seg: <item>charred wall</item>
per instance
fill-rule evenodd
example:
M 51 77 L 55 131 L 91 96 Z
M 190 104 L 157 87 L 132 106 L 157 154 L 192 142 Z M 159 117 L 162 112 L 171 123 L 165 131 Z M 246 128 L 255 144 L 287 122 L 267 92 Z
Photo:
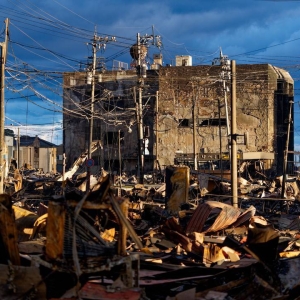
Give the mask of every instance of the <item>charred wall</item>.
M 158 151 L 161 164 L 168 165 L 173 163 L 176 151 L 184 153 L 193 153 L 193 110 L 196 117 L 196 152 L 219 153 L 221 144 L 223 152 L 229 152 L 226 123 L 225 98 L 225 93 L 220 75 L 222 70 L 220 66 L 197 66 L 195 67 L 164 67 L 160 69 L 159 86 L 159 92 Z M 283 156 L 282 147 L 286 137 L 277 133 L 286 132 L 287 126 L 282 123 L 278 124 L 279 118 L 287 118 L 289 112 L 284 108 L 288 107 L 288 99 L 293 98 L 293 81 L 287 72 L 269 65 L 237 65 L 236 70 L 236 76 L 237 84 L 236 88 L 237 100 L 237 131 L 241 136 L 247 133 L 248 139 L 247 145 L 242 144 L 243 138 L 238 144 L 238 150 L 243 152 L 252 151 L 276 152 L 278 161 L 282 161 Z M 225 85 L 229 119 L 230 119 L 231 105 L 230 80 L 227 80 Z M 282 89 L 277 88 L 280 82 Z M 283 168 L 278 165 L 279 171 Z
M 136 113 L 138 90 L 139 85 L 137 80 L 136 71 L 129 71 L 116 71 L 97 74 L 96 73 L 94 103 L 93 140 L 100 140 L 103 148 L 92 154 L 96 165 L 92 168 L 92 172 L 96 173 L 102 167 L 112 172 L 119 172 L 120 163 L 119 158 L 119 137 L 120 139 L 120 146 L 122 170 L 130 173 L 136 172 L 136 168 L 138 159 L 138 138 L 137 129 L 138 127 Z M 67 73 L 64 77 L 64 107 L 65 111 L 64 118 L 64 144 L 67 161 L 67 167 L 68 169 L 84 150 L 88 148 L 89 134 L 89 120 L 91 113 L 90 107 L 91 99 L 91 84 L 87 84 L 86 73 Z M 149 147 L 150 155 L 145 156 L 145 163 L 146 169 L 152 169 L 153 135 L 152 131 L 154 114 L 152 109 L 155 104 L 155 92 L 153 88 L 157 89 L 157 85 L 154 81 L 153 76 L 149 71 L 149 76 L 142 87 L 143 117 L 144 127 L 150 130 L 149 141 Z
M 138 160 L 137 107 L 138 88 L 142 87 L 143 117 L 144 130 L 147 134 L 149 154 L 145 158 L 145 172 L 152 170 L 157 158 L 162 165 L 172 165 L 177 151 L 184 153 L 193 153 L 193 145 L 195 136 L 196 153 L 219 153 L 221 146 L 223 152 L 229 152 L 225 100 L 227 100 L 228 115 L 230 122 L 231 104 L 230 79 L 225 80 L 225 90 L 221 76 L 221 66 L 198 66 L 162 67 L 158 70 L 147 71 L 147 76 L 141 86 L 135 71 L 114 71 L 97 74 L 94 108 L 94 127 L 93 134 L 94 140 L 101 140 L 103 148 L 93 155 L 97 167 L 103 167 L 110 171 L 119 170 L 118 149 L 118 134 L 120 130 L 121 143 L 122 171 L 135 173 Z M 282 170 L 283 153 L 286 138 L 289 101 L 293 100 L 293 81 L 288 72 L 267 64 L 260 65 L 240 65 L 236 66 L 237 124 L 237 133 L 242 136 L 238 140 L 238 151 L 244 152 L 253 151 L 276 152 L 277 174 Z M 86 73 L 66 73 L 64 77 L 64 145 L 69 167 L 88 145 L 89 124 L 87 119 L 90 115 L 91 87 L 86 81 Z M 293 150 L 293 131 L 291 126 L 290 149 Z M 243 138 L 245 132 L 248 138 L 245 146 Z

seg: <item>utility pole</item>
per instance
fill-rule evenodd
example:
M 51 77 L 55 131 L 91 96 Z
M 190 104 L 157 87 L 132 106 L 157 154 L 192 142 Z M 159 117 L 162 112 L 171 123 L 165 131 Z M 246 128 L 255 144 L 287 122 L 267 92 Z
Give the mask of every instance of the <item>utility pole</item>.
M 143 184 L 144 178 L 144 144 L 143 119 L 143 112 L 142 93 L 142 89 L 143 88 L 139 87 L 138 104 L 139 122 L 138 127 L 139 125 L 139 141 L 138 141 L 140 152 L 140 165 L 139 163 L 140 169 L 140 183 Z
M 17 133 L 18 131 L 17 138 L 17 168 L 20 169 L 20 128 L 18 127 Z
M 120 192 L 119 196 L 121 196 L 122 190 L 122 165 L 121 148 L 121 132 L 119 128 L 118 133 L 118 151 L 119 167 L 119 182 Z
M 287 135 L 285 149 L 284 153 L 283 170 L 283 177 L 282 184 L 281 197 L 282 199 L 285 198 L 285 188 L 287 168 L 288 150 L 289 146 L 290 128 L 292 120 L 292 106 L 294 102 L 293 101 L 289 101 L 289 109 L 288 124 Z
M 221 183 L 223 180 L 223 166 L 222 149 L 222 139 L 221 122 L 221 108 L 220 99 L 218 99 L 218 110 L 219 126 L 219 146 L 220 148 L 219 153 L 220 157 L 219 168 L 221 171 Z
M 65 175 L 66 171 L 65 173 L 66 165 L 66 156 L 64 152 L 63 155 L 63 162 L 62 177 L 62 185 L 63 189 L 62 192 L 63 196 L 65 196 L 65 188 L 66 184 L 65 179 Z
M 141 53 L 141 44 L 140 35 L 138 32 L 137 36 L 138 58 L 138 78 L 139 82 L 138 93 L 138 132 L 139 136 L 138 136 L 139 158 L 139 183 L 143 185 L 144 179 L 144 147 L 143 142 L 144 144 L 143 129 L 143 110 L 142 91 L 142 87 L 144 84 L 144 82 L 142 74 Z
M 238 208 L 237 185 L 237 136 L 236 132 L 237 128 L 236 123 L 236 63 L 233 59 L 231 62 L 231 118 L 231 183 L 232 199 L 232 203 L 233 207 Z
M 143 106 L 142 93 L 144 85 L 144 79 L 146 76 L 146 69 L 147 67 L 145 59 L 147 52 L 145 50 L 148 45 L 149 41 L 153 41 L 153 45 L 156 45 L 159 49 L 162 45 L 161 43 L 160 36 L 148 35 L 140 36 L 140 33 L 137 33 L 137 43 L 132 47 L 137 47 L 137 54 L 133 53 L 133 57 L 136 61 L 136 65 L 138 80 L 138 102 L 137 106 L 138 136 L 138 152 L 139 156 L 138 161 L 138 171 L 139 183 L 143 184 L 144 180 L 144 144 L 143 121 Z
M 156 136 L 155 134 L 156 138 L 156 167 L 158 163 L 158 140 L 159 142 L 158 133 L 158 128 L 159 128 L 158 124 L 159 118 L 158 114 L 158 110 L 159 104 L 158 106 L 159 97 L 159 93 L 160 92 L 156 91 L 156 110 L 155 108 L 156 116 Z
M 8 32 L 9 22 L 8 17 L 5 21 L 5 38 L 4 42 L 0 43 L 1 49 L 1 77 L 0 90 L 1 88 L 0 99 L 1 102 L 0 107 L 0 143 L 1 147 L 0 152 L 0 194 L 3 194 L 4 172 L 4 162 L 5 148 L 4 133 L 5 115 L 4 117 L 5 112 L 4 108 L 5 98 L 5 69 L 7 53 L 8 39 L 9 30 Z
M 92 160 L 92 153 L 93 131 L 94 115 L 95 87 L 95 77 L 96 73 L 97 55 L 97 49 L 105 49 L 106 47 L 107 42 L 112 41 L 116 41 L 116 37 L 107 38 L 109 37 L 100 37 L 95 34 L 97 33 L 95 33 L 91 43 L 92 47 L 92 59 L 91 80 L 91 95 L 90 108 L 89 127 L 89 131 L 88 152 L 88 160 Z M 88 193 L 90 190 L 90 186 L 91 166 L 92 168 L 91 163 L 87 164 L 87 177 L 86 192 Z
M 195 95 L 193 95 L 192 106 L 192 110 L 193 128 L 193 147 L 194 165 L 194 170 L 197 170 L 198 168 L 197 157 L 197 153 L 196 148 L 197 150 L 196 141 L 196 118 L 195 107 L 196 103 L 195 99 Z M 193 90 L 194 92 L 194 87 Z
M 97 48 L 96 35 L 95 33 L 92 43 L 92 68 L 91 89 L 91 99 L 90 108 L 89 129 L 89 133 L 88 154 L 88 159 L 92 159 L 92 150 L 91 150 L 93 138 L 93 125 L 94 105 L 95 85 L 96 64 L 96 59 Z M 88 163 L 87 170 L 87 179 L 86 192 L 88 193 L 90 189 L 91 166 Z
M 227 91 L 226 80 L 230 80 L 230 60 L 229 60 L 227 55 L 223 55 L 222 50 L 221 48 L 220 50 L 220 54 L 219 58 L 215 58 L 213 61 L 213 65 L 217 64 L 218 62 L 221 66 L 221 70 L 222 69 L 220 76 L 221 78 L 224 96 L 225 113 L 226 117 L 227 137 L 227 142 L 229 146 L 230 144 L 230 125 L 228 109 Z M 230 154 L 230 148 L 229 150 L 229 156 Z

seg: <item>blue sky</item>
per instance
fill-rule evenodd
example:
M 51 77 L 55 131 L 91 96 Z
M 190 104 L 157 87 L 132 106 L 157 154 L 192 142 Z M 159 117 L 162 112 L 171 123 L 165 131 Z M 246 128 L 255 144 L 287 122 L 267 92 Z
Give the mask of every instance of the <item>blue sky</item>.
M 8 50 L 6 99 L 5 108 L 7 129 L 20 127 L 21 134 L 38 135 L 56 144 L 62 143 L 62 93 L 61 76 L 62 72 L 79 70 L 91 55 L 91 48 L 88 44 L 96 31 L 99 36 L 115 36 L 117 41 L 107 45 L 106 50 L 97 54 L 107 59 L 106 65 L 109 70 L 114 60 L 130 63 L 131 59 L 129 52 L 130 46 L 135 43 L 137 34 L 151 34 L 160 35 L 163 43 L 162 51 L 164 64 L 173 64 L 176 55 L 192 55 L 193 65 L 210 64 L 214 58 L 219 56 L 219 48 L 238 64 L 245 63 L 269 63 L 288 70 L 295 81 L 295 114 L 293 118 L 295 123 L 295 148 L 300 151 L 300 122 L 299 118 L 300 80 L 299 72 L 300 60 L 300 1 L 215 0 L 211 1 L 188 0 L 184 1 L 171 0 L 167 1 L 107 0 L 49 0 L 45 1 L 35 0 L 0 0 L 0 43 L 4 38 L 4 19 L 9 18 L 10 41 Z M 150 52 L 159 52 L 155 47 L 151 47 Z

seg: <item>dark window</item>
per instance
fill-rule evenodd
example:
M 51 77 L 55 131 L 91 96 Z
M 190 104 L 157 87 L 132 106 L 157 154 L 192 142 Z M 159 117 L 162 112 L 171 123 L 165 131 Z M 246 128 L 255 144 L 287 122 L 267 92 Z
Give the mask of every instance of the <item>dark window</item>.
M 94 95 L 94 99 L 96 100 L 102 97 L 103 93 L 103 88 L 95 86 Z M 92 95 L 92 90 L 91 85 L 88 85 L 87 89 L 85 91 L 85 98 L 90 99 L 91 99 Z
M 106 111 L 110 111 L 114 110 L 115 111 L 122 110 L 124 107 L 125 103 L 123 99 L 118 97 L 115 97 L 117 98 L 106 100 L 102 100 L 101 102 L 103 106 L 103 107 Z
M 284 85 L 283 81 L 278 80 L 277 83 L 277 93 L 283 93 Z
M 98 155 L 94 156 L 92 156 L 92 158 L 94 161 L 94 166 L 99 166 L 100 164 L 100 156 Z
M 179 123 L 178 127 L 189 127 L 189 126 L 191 123 L 190 119 L 179 119 Z
M 92 138 L 93 142 L 95 140 L 101 140 L 101 127 L 97 124 L 93 126 L 93 131 L 92 135 L 93 134 Z M 89 138 L 90 130 L 89 126 L 86 126 L 85 128 L 86 136 L 86 140 L 90 139 Z
M 217 126 L 221 125 L 222 126 L 226 126 L 226 118 L 215 118 L 213 119 L 200 119 L 198 120 L 198 124 L 200 127 L 203 126 Z
M 118 145 L 119 140 L 119 133 L 117 132 L 106 132 L 104 135 L 104 145 Z M 124 143 L 124 132 L 120 132 L 120 144 L 123 145 Z

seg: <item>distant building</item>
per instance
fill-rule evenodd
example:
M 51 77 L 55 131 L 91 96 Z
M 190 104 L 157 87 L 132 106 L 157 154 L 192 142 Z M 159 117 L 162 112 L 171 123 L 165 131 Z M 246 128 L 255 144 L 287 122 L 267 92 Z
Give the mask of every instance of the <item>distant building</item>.
M 17 168 L 26 167 L 24 166 L 30 167 L 41 170 L 46 173 L 57 173 L 56 165 L 57 161 L 56 152 L 57 146 L 47 141 L 42 139 L 37 136 L 33 137 L 27 136 L 20 136 L 19 147 L 17 137 L 13 137 L 10 135 L 6 135 L 5 139 L 6 139 L 8 157 L 8 168 L 12 158 L 18 163 Z
M 229 153 L 227 124 L 230 124 L 231 105 L 230 80 L 226 80 L 225 89 L 220 75 L 222 71 L 221 66 L 215 65 L 190 66 L 189 58 L 185 64 L 182 60 L 181 66 L 156 67 L 147 71 L 147 76 L 144 80 L 144 84 L 139 91 L 138 79 L 135 71 L 108 71 L 96 75 L 94 110 L 93 140 L 101 140 L 103 147 L 93 154 L 94 163 L 93 172 L 98 172 L 101 167 L 112 172 L 118 172 L 120 168 L 124 171 L 134 173 L 138 164 L 139 151 L 138 140 L 139 113 L 138 98 L 142 98 L 143 149 L 141 149 L 145 159 L 145 171 L 152 171 L 159 161 L 161 166 L 174 164 L 177 154 L 190 155 L 196 150 L 198 167 L 202 166 L 201 154 L 210 153 Z M 287 138 L 289 104 L 294 98 L 294 82 L 287 71 L 268 64 L 236 65 L 236 80 L 238 151 L 242 153 L 251 152 L 273 153 L 276 158 L 266 167 L 276 169 L 278 174 L 282 171 L 283 155 Z M 64 131 L 63 142 L 68 168 L 88 146 L 89 136 L 89 125 L 88 118 L 91 114 L 91 86 L 87 82 L 87 74 L 83 72 L 64 73 Z M 289 140 L 289 150 L 293 150 L 294 139 L 292 122 Z M 227 97 L 227 106 L 224 104 Z
M 63 171 L 63 146 L 62 144 L 57 146 L 57 172 L 61 173 L 62 175 Z

